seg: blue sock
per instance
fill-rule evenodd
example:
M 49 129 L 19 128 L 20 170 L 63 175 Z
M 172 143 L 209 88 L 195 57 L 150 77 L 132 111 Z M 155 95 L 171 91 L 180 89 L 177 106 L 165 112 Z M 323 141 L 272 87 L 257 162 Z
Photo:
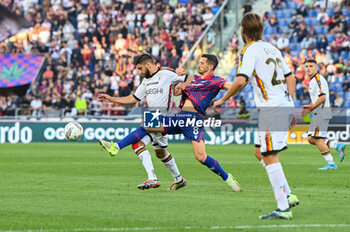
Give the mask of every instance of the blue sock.
M 205 165 L 211 170 L 218 175 L 220 175 L 224 181 L 226 181 L 228 177 L 228 175 L 223 169 L 218 162 L 218 161 L 208 155 L 207 158 L 204 163 L 201 164 Z
M 144 136 L 148 134 L 148 132 L 141 126 L 129 134 L 124 138 L 121 141 L 117 142 L 118 145 L 120 149 L 123 149 L 125 147 L 135 143 L 141 140 Z

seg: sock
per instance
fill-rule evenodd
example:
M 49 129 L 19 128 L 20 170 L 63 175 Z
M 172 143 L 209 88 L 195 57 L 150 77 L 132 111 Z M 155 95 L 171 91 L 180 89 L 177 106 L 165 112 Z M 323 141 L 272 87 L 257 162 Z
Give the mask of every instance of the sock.
M 262 166 L 265 167 L 266 167 L 266 165 L 263 159 L 262 159 L 259 161 Z
M 281 163 L 277 162 L 279 163 L 274 163 L 267 166 L 266 165 L 266 170 L 271 184 L 272 186 L 277 204 L 278 209 L 283 210 L 281 211 L 288 209 L 289 207 L 288 201 L 287 198 L 286 189 L 285 191 L 287 181 L 284 174 L 281 164 Z
M 165 165 L 171 173 L 174 179 L 175 183 L 181 182 L 183 178 L 182 177 L 179 171 L 174 158 L 168 152 L 168 155 L 167 155 L 163 158 L 161 160 Z
M 124 138 L 120 141 L 116 143 L 118 145 L 119 149 L 120 150 L 127 146 L 128 146 L 137 142 L 141 140 L 144 136 L 148 134 L 148 132 L 141 126 L 129 134 Z
M 149 152 L 144 146 L 140 146 L 136 147 L 133 145 L 134 150 L 137 155 L 141 161 L 148 175 L 148 179 L 150 180 L 154 180 L 157 179 L 153 165 L 150 153 Z
M 222 168 L 218 162 L 218 161 L 214 159 L 208 155 L 207 158 L 204 163 L 201 164 L 205 165 L 211 170 L 218 175 L 220 175 L 225 182 L 227 180 L 229 176 L 228 175 Z
M 333 158 L 329 150 L 328 151 L 322 152 L 321 153 L 324 158 L 327 162 L 329 164 L 334 164 L 335 162 L 334 163 Z
M 328 147 L 334 149 L 336 149 L 337 143 L 336 141 L 332 141 L 327 139 L 325 139 L 325 142 Z
M 285 177 L 285 191 L 287 195 L 291 193 L 292 192 L 288 183 Z

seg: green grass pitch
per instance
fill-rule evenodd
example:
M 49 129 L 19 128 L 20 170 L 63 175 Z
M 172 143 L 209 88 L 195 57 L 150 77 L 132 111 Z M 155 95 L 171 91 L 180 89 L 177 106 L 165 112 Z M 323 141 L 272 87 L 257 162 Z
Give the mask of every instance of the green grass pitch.
M 56 232 L 69 231 L 247 231 L 350 231 L 350 159 L 345 158 L 344 163 L 339 163 L 339 157 L 334 149 L 332 153 L 339 170 L 323 172 L 316 170 L 326 163 L 314 145 L 291 145 L 288 150 L 282 152 L 280 158 L 290 185 L 294 193 L 299 197 L 300 205 L 293 209 L 293 221 L 276 220 L 260 221 L 258 215 L 268 213 L 276 208 L 272 190 L 265 171 L 253 156 L 253 145 L 233 145 L 221 146 L 217 145 L 207 146 L 207 153 L 218 160 L 225 170 L 231 173 L 240 181 L 243 191 L 239 193 L 231 192 L 227 185 L 217 176 L 195 160 L 190 144 L 169 144 L 169 151 L 175 156 L 179 169 L 188 182 L 186 187 L 177 191 L 168 190 L 173 180 L 169 171 L 155 156 L 151 148 L 152 157 L 156 173 L 162 184 L 160 188 L 141 191 L 137 189 L 137 185 L 144 181 L 147 176 L 139 160 L 130 148 L 126 148 L 115 157 L 109 157 L 97 144 L 68 142 L 64 143 L 0 144 L 0 232 L 48 231 Z

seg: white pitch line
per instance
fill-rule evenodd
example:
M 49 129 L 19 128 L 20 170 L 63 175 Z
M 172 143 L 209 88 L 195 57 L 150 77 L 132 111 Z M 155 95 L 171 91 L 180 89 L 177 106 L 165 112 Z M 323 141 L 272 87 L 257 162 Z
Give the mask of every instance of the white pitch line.
M 293 224 L 288 224 L 284 225 L 252 225 L 230 226 L 213 226 L 209 227 L 201 226 L 196 226 L 174 227 L 145 227 L 141 228 L 137 227 L 129 228 L 128 227 L 124 228 L 86 228 L 64 229 L 46 229 L 24 230 L 0 230 L 0 232 L 73 232 L 96 231 L 144 231 L 167 230 L 191 230 L 196 229 L 215 230 L 250 229 L 265 229 L 278 228 L 282 229 L 295 228 L 339 228 L 350 227 L 350 224 Z

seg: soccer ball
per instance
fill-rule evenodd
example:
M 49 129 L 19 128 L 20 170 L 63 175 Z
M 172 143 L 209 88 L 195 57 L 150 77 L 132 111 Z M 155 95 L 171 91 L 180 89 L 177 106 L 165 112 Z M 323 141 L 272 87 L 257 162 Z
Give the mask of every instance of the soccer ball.
M 65 135 L 68 140 L 75 141 L 79 140 L 83 135 L 83 127 L 77 122 L 69 122 L 65 127 Z

